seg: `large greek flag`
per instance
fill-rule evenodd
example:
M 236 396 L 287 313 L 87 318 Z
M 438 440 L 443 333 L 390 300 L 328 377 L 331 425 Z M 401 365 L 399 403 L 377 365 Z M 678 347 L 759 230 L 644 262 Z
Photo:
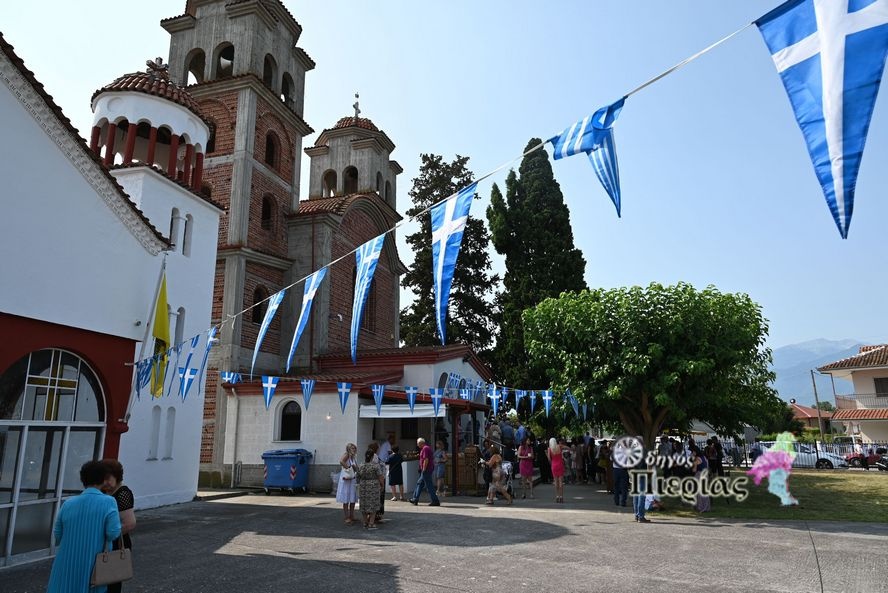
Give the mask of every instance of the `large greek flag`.
M 587 154 L 602 185 L 614 203 L 619 217 L 621 213 L 621 198 L 618 166 L 612 125 L 616 120 L 625 102 L 625 97 L 618 101 L 597 111 L 593 114 L 575 123 L 560 134 L 548 140 L 554 146 L 554 156 L 556 160 L 582 152 Z
M 260 346 L 266 334 L 272 320 L 278 308 L 284 297 L 286 290 L 281 290 L 270 297 L 267 304 L 267 308 L 260 327 L 253 354 L 250 374 L 252 379 L 253 370 Z
M 790 100 L 827 202 L 842 238 L 847 238 L 852 213 L 856 182 L 866 138 L 888 51 L 888 0 L 792 0 L 783 4 L 761 18 L 756 23 L 771 53 Z
M 325 276 L 327 268 L 322 268 L 306 279 L 301 309 L 296 328 L 289 352 L 286 365 L 286 371 L 289 372 L 292 360 L 302 334 L 306 325 L 311 312 L 311 307 L 316 293 Z
M 433 279 L 435 298 L 436 322 L 442 345 L 445 344 L 446 319 L 450 292 L 456 264 L 469 212 L 475 193 L 476 183 L 472 183 L 457 194 L 432 208 L 430 212 L 432 237 Z
M 360 246 L 356 252 L 356 275 L 351 326 L 351 356 L 354 364 L 356 362 L 357 343 L 363 311 L 370 289 L 376 267 L 385 239 L 385 234 L 382 234 Z

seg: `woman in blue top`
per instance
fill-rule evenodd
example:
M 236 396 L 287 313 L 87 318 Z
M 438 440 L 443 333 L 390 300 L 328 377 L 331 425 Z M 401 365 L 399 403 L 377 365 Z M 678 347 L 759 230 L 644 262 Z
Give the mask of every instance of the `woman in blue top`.
M 446 493 L 444 489 L 445 474 L 447 457 L 443 441 L 439 440 L 436 443 L 436 448 L 434 454 L 434 468 L 437 493 L 441 496 L 445 496 Z
M 121 535 L 121 524 L 115 499 L 102 493 L 100 489 L 108 472 L 107 466 L 100 461 L 89 461 L 81 467 L 80 478 L 85 490 L 79 495 L 64 502 L 55 521 L 54 534 L 57 547 L 57 553 L 52 566 L 47 593 L 105 593 L 105 586 L 91 588 L 89 584 L 97 555 Z

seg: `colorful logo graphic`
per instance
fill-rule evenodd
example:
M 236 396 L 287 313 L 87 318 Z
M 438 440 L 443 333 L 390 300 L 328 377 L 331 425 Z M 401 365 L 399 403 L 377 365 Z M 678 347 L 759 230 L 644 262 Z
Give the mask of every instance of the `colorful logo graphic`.
M 784 506 L 797 505 L 798 501 L 790 493 L 788 487 L 788 479 L 791 472 L 793 459 L 795 458 L 795 437 L 789 432 L 779 433 L 775 443 L 772 447 L 764 451 L 754 462 L 751 469 L 746 472 L 752 477 L 755 484 L 759 486 L 763 478 L 768 478 L 768 491 L 778 497 Z

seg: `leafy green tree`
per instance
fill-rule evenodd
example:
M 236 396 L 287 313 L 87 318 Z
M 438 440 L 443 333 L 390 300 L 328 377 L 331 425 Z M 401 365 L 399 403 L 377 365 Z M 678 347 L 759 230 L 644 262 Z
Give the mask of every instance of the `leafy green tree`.
M 489 254 L 489 237 L 484 221 L 470 215 L 464 233 L 452 284 L 445 332 L 447 343 L 463 343 L 471 345 L 475 351 L 482 355 L 490 348 L 494 329 L 493 320 L 493 306 L 490 295 L 499 278 L 491 273 L 491 262 Z M 424 213 L 420 218 L 420 230 L 405 238 L 414 256 L 414 261 L 402 279 L 402 286 L 411 289 L 417 298 L 400 312 L 401 338 L 407 346 L 423 346 L 440 344 L 435 317 L 430 216 Z M 452 162 L 446 162 L 440 155 L 422 154 L 419 174 L 414 180 L 410 195 L 413 205 L 406 213 L 410 216 L 415 216 L 430 206 L 448 197 L 472 182 L 473 174 L 467 167 L 468 158 L 457 155 Z
M 822 401 L 818 403 L 820 404 L 815 404 L 814 408 L 816 409 L 818 408 L 823 411 L 830 412 L 835 411 L 835 407 L 831 402 L 827 401 Z
M 524 314 L 525 338 L 531 361 L 544 367 L 556 390 L 570 389 L 579 400 L 596 404 L 597 417 L 604 422 L 618 420 L 629 434 L 641 436 L 647 446 L 652 447 L 656 436 L 666 427 L 687 426 L 693 419 L 705 421 L 722 434 L 738 434 L 746 423 L 757 427 L 785 406 L 768 383 L 774 379 L 769 367 L 772 352 L 765 346 L 768 328 L 759 306 L 745 294 L 725 294 L 712 287 L 699 291 L 687 283 L 667 287 L 655 283 L 645 288 L 595 289 L 548 299 Z
M 506 196 L 494 183 L 487 213 L 494 249 L 505 257 L 504 291 L 497 297 L 499 333 L 494 356 L 495 369 L 501 380 L 518 388 L 541 388 L 546 386 L 544 373 L 529 362 L 525 349 L 522 312 L 546 298 L 557 296 L 564 291 L 574 291 L 586 288 L 584 277 L 585 261 L 581 253 L 574 245 L 569 213 L 559 186 L 553 175 L 548 155 L 544 150 L 537 150 L 524 157 L 519 168 L 520 177 L 512 170 L 505 181 Z M 541 140 L 533 138 L 529 142 L 525 151 L 539 144 Z
M 801 435 L 806 426 L 802 421 L 795 418 L 793 409 L 784 403 L 783 405 L 772 410 L 770 414 L 766 415 L 758 426 L 761 431 L 766 434 L 777 434 L 783 432 L 790 432 L 797 435 Z

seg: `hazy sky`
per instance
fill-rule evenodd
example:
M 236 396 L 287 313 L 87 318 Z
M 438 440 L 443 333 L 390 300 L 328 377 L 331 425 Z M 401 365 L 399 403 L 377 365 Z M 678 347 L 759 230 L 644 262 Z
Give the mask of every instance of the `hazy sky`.
M 849 240 L 841 240 L 826 205 L 784 91 L 759 33 L 753 28 L 628 100 L 615 129 L 624 201 L 620 220 L 584 155 L 556 162 L 553 166 L 571 212 L 575 241 L 587 260 L 586 281 L 595 288 L 687 280 L 700 288 L 711 283 L 723 291 L 748 293 L 765 308 L 773 347 L 820 337 L 884 341 L 888 336 L 884 303 L 888 295 L 885 252 L 888 223 L 888 105 L 884 91 L 876 106 L 860 176 Z M 519 155 L 530 137 L 548 138 L 652 76 L 777 6 L 778 0 L 709 1 L 456 1 L 432 3 L 389 0 L 372 2 L 284 0 L 304 30 L 299 43 L 318 64 L 306 80 L 305 119 L 316 131 L 303 144 L 310 147 L 319 132 L 351 112 L 354 91 L 360 91 L 362 115 L 371 118 L 398 146 L 393 156 L 405 169 L 399 180 L 399 212 L 409 208 L 407 193 L 418 170 L 420 152 L 471 156 L 470 167 L 478 176 Z M 83 134 L 91 127 L 90 97 L 94 91 L 122 74 L 143 69 L 145 59 L 168 55 L 168 35 L 157 22 L 183 12 L 185 0 L 146 2 L 48 0 L 34 3 L 5 2 L 0 5 L 0 30 Z M 492 181 L 482 183 L 472 212 L 483 217 Z M 308 159 L 304 155 L 302 195 L 307 197 Z M 412 259 L 402 240 L 401 257 L 407 264 Z M 502 185 L 505 171 L 493 178 Z

